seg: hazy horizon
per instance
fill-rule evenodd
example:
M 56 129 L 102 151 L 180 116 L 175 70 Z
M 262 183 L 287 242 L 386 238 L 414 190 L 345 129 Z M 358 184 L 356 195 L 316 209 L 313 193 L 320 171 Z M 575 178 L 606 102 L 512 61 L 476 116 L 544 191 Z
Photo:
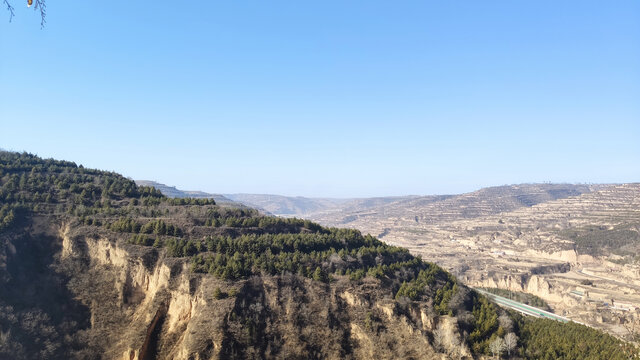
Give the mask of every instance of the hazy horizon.
M 497 184 L 481 187 L 458 193 L 430 193 L 396 194 L 391 194 L 376 196 L 350 197 L 338 197 L 316 196 L 307 196 L 296 194 L 266 193 L 231 192 L 230 193 L 210 192 L 197 189 L 185 189 L 175 185 L 167 184 L 147 179 L 132 179 L 136 181 L 148 181 L 175 188 L 181 191 L 198 191 L 208 193 L 214 195 L 262 195 L 273 196 L 296 197 L 315 199 L 329 199 L 340 200 L 361 199 L 383 197 L 392 197 L 429 196 L 452 195 L 457 195 L 476 191 L 487 188 L 506 186 L 534 185 L 551 184 L 560 185 L 564 184 L 577 185 L 585 185 L 589 186 L 596 185 L 611 185 L 634 184 L 639 183 L 639 181 L 619 183 L 561 183 L 543 182 L 537 183 L 533 182 L 525 183 L 503 184 Z
M 115 171 L 134 179 L 149 179 L 184 189 L 220 193 L 265 193 L 315 197 L 367 197 L 397 194 L 435 194 L 462 193 L 488 186 L 534 182 L 573 183 L 625 183 L 640 180 L 640 1 L 621 1 L 610 4 L 594 1 L 515 3 L 509 1 L 446 3 L 329 2 L 315 3 L 204 3 L 189 7 L 162 2 L 149 4 L 119 1 L 50 4 L 44 30 L 37 13 L 16 6 L 16 17 L 0 22 L 0 147 L 71 161 L 90 167 Z

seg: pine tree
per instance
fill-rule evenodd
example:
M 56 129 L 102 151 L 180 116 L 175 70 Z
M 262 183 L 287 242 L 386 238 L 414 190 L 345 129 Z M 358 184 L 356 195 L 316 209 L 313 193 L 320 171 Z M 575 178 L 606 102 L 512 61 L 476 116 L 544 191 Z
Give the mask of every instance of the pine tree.
M 317 266 L 313 274 L 313 278 L 314 280 L 319 281 L 326 282 L 327 278 L 327 276 L 320 266 Z

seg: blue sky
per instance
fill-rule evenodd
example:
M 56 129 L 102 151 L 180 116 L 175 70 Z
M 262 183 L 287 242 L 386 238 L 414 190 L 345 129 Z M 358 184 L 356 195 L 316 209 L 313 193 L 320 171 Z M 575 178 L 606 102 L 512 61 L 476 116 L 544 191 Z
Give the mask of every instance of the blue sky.
M 111 1 L 49 1 L 46 27 L 40 30 L 38 15 L 15 0 L 16 15 L 10 24 L 8 12 L 0 10 L 0 148 L 22 150 L 118 172 L 135 179 L 149 179 L 186 189 L 223 193 L 240 192 L 342 197 L 465 192 L 486 186 L 528 182 L 640 182 L 640 1 L 349 1 L 217 1 L 192 3 Z

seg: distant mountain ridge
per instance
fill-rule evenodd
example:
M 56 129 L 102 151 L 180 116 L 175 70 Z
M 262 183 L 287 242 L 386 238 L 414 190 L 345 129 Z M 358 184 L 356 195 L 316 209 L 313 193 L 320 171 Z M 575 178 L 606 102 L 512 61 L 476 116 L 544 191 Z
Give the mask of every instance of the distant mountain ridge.
M 164 195 L 168 197 L 181 198 L 213 198 L 216 202 L 221 203 L 226 203 L 235 202 L 231 200 L 224 196 L 219 194 L 212 194 L 200 191 L 193 191 L 179 190 L 174 186 L 170 186 L 153 181 L 147 180 L 135 180 L 135 183 L 139 186 L 150 186 L 154 187 L 160 191 Z
M 361 198 L 320 198 L 266 194 L 237 193 L 233 194 L 212 194 L 200 191 L 185 191 L 153 181 L 136 180 L 137 185 L 153 186 L 169 197 L 177 197 L 212 198 L 219 202 L 234 202 L 262 210 L 267 213 L 289 217 L 306 217 L 326 224 L 337 225 L 348 223 L 356 219 L 377 218 L 381 216 L 403 218 L 412 213 L 419 219 L 427 222 L 449 220 L 456 218 L 470 218 L 512 210 L 562 198 L 581 195 L 603 186 L 599 185 L 565 184 L 519 184 L 488 187 L 467 193 L 447 195 L 416 195 Z
M 381 206 L 392 202 L 417 198 L 417 196 L 397 196 L 366 198 L 314 198 L 298 196 L 289 196 L 269 194 L 249 194 L 245 193 L 227 194 L 213 194 L 201 191 L 190 191 L 178 189 L 174 186 L 169 186 L 155 181 L 145 180 L 134 180 L 138 186 L 151 186 L 157 188 L 164 196 L 179 198 L 212 198 L 219 203 L 237 203 L 258 209 L 270 214 L 289 217 L 328 212 L 349 210 L 356 211 L 372 207 Z
M 321 214 L 311 214 L 310 218 L 321 223 L 335 226 L 350 223 L 357 219 L 361 222 L 376 222 L 383 219 L 397 223 L 437 223 L 472 218 L 511 211 L 558 199 L 581 195 L 602 187 L 604 185 L 559 184 L 515 184 L 483 188 L 472 192 L 454 195 L 426 196 L 411 197 L 364 209 L 344 208 L 337 212 Z
M 325 210 L 335 208 L 350 200 L 348 199 L 324 198 L 310 198 L 298 196 L 294 197 L 280 195 L 266 194 L 251 194 L 240 193 L 236 194 L 225 194 L 224 196 L 234 201 L 253 207 L 265 210 L 270 213 L 282 216 L 298 216 Z
M 312 215 L 323 214 L 346 211 L 360 211 L 381 206 L 392 203 L 402 201 L 407 201 L 418 197 L 413 195 L 405 196 L 396 196 L 365 198 L 316 198 L 296 196 L 288 196 L 269 194 L 251 194 L 240 193 L 236 194 L 224 194 L 225 197 L 247 206 L 260 209 L 271 214 L 288 217 L 294 216 L 301 217 L 307 217 Z M 438 199 L 442 196 L 436 196 Z
M 518 209 L 561 198 L 580 195 L 597 189 L 600 185 L 564 184 L 516 184 L 483 188 L 469 193 L 446 195 L 429 195 L 419 196 L 415 195 L 362 198 L 319 198 L 297 197 L 268 194 L 224 194 L 225 197 L 248 206 L 262 209 L 270 213 L 282 216 L 293 216 L 304 217 L 334 226 L 348 223 L 357 219 L 388 217 L 404 218 L 410 215 L 412 219 L 416 216 L 418 220 L 427 222 L 451 220 L 455 218 L 471 218 Z

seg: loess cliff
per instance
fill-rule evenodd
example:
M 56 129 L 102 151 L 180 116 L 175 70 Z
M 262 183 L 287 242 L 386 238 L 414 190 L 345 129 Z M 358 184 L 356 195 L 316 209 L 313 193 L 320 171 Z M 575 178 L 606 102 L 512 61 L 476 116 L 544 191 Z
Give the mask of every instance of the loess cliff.
M 455 318 L 435 315 L 428 303 L 398 303 L 377 279 L 367 279 L 357 282 L 341 279 L 326 283 L 292 274 L 252 276 L 246 279 L 230 282 L 209 275 L 191 272 L 188 260 L 168 257 L 164 249 L 129 244 L 98 229 L 61 224 L 38 229 L 28 228 L 5 246 L 14 250 L 7 254 L 6 275 L 11 278 L 2 292 L 21 292 L 9 306 L 18 317 L 30 317 L 35 311 L 44 320 L 37 325 L 47 329 L 29 328 L 18 318 L 8 335 L 7 343 L 15 342 L 12 354 L 25 357 L 131 359 L 291 358 L 401 358 L 430 359 L 446 357 L 445 352 L 439 354 L 433 346 L 432 333 L 438 325 L 447 331 L 446 352 L 470 356 L 471 352 L 462 342 Z M 23 266 L 33 266 L 35 262 L 41 263 L 26 271 Z M 215 289 L 219 289 L 223 295 L 216 296 Z M 46 219 L 34 219 L 42 224 Z

